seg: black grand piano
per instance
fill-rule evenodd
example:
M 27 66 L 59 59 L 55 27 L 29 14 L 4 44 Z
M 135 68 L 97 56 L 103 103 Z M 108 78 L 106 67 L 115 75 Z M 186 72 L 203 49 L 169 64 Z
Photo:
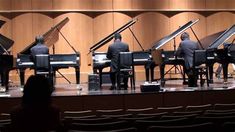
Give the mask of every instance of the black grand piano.
M 185 72 L 184 62 L 183 58 L 180 58 L 174 55 L 175 51 L 168 51 L 160 50 L 161 47 L 167 43 L 172 40 L 175 40 L 175 36 L 176 37 L 185 31 L 189 28 L 191 29 L 197 39 L 198 39 L 192 28 L 192 26 L 198 22 L 199 20 L 198 18 L 197 20 L 193 20 L 188 22 L 173 32 L 169 35 L 161 39 L 155 43 L 151 50 L 152 52 L 152 56 L 153 58 L 157 58 L 154 54 L 153 52 L 161 52 L 159 57 L 161 57 L 161 61 L 159 65 L 160 69 L 160 71 L 161 85 L 164 86 L 167 79 L 164 77 L 173 67 L 169 69 L 166 73 L 165 70 L 165 66 L 168 65 L 172 65 L 174 66 L 179 65 L 183 66 L 183 69 L 178 69 L 181 73 L 183 76 L 183 83 L 185 83 L 185 75 L 184 70 Z M 174 43 L 174 48 L 177 48 L 175 46 L 175 41 Z M 199 43 L 200 45 L 200 41 L 198 41 Z M 175 50 L 177 49 L 173 49 Z
M 9 51 L 8 53 L 8 49 L 13 46 L 14 41 L 1 34 L 0 35 L 0 67 L 1 81 L 1 85 L 4 86 L 5 86 L 7 92 L 8 88 L 9 76 L 9 71 L 13 69 L 13 55 L 10 55 Z M 2 26 L 5 22 L 5 21 L 0 20 L 0 29 Z
M 50 54 L 50 63 L 53 70 L 55 76 L 55 71 L 56 71 L 60 74 L 70 83 L 70 81 L 58 71 L 59 69 L 64 68 L 72 67 L 75 68 L 76 76 L 76 83 L 79 84 L 80 82 L 80 53 L 78 52 L 68 43 L 70 47 L 74 50 L 75 53 L 73 54 Z M 24 85 L 25 71 L 26 68 L 33 68 L 34 66 L 34 64 L 31 58 L 30 53 L 30 49 L 37 44 L 36 43 L 35 41 L 28 46 L 22 51 L 17 55 L 17 59 L 16 66 L 19 70 L 20 72 L 20 79 L 21 85 Z M 67 43 L 68 42 L 61 32 L 60 31 L 60 30 L 69 20 L 69 18 L 66 18 L 60 22 L 56 25 L 51 28 L 50 30 L 43 34 L 44 39 L 45 43 L 48 47 L 51 45 L 52 45 L 58 40 L 59 36 L 60 33 Z
M 107 59 L 106 56 L 107 53 L 105 52 L 95 52 L 95 50 L 96 50 L 112 40 L 114 36 L 115 33 L 120 33 L 126 29 L 129 28 L 129 29 L 134 37 L 136 40 L 136 38 L 132 31 L 129 27 L 136 23 L 137 19 L 134 18 L 124 25 L 116 30 L 100 41 L 91 47 L 89 53 L 92 53 L 93 65 L 93 72 L 99 74 L 100 81 L 100 85 L 102 85 L 102 76 L 103 72 L 102 71 L 105 67 L 109 67 L 110 65 L 111 60 Z M 149 74 L 150 66 L 152 62 L 151 56 L 150 52 L 146 51 L 142 50 L 144 51 L 134 51 L 133 53 L 134 61 L 134 65 L 138 66 L 142 65 L 146 67 L 145 68 L 146 80 L 149 81 Z M 137 39 L 138 45 L 139 43 Z M 143 49 L 141 45 L 140 45 L 142 49 Z
M 228 46 L 220 47 L 222 45 L 228 40 L 235 34 L 235 25 L 232 26 L 224 31 L 220 32 L 220 35 L 211 43 L 210 44 L 207 49 L 207 64 L 209 67 L 210 81 L 213 82 L 213 67 L 214 63 L 218 62 L 218 63 L 222 64 L 224 80 L 224 82 L 227 82 L 228 74 L 228 64 L 231 63 L 235 63 L 235 49 L 234 47 L 235 45 L 233 44 L 234 40 Z M 218 48 L 219 46 L 220 48 Z

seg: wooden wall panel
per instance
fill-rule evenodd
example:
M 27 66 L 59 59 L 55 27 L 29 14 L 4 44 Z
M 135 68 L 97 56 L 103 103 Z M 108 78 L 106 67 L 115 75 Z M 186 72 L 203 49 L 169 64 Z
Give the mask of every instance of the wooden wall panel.
M 0 0 L 0 10 L 11 10 L 11 0 Z
M 168 0 L 170 1 L 169 4 L 169 8 L 172 9 L 204 9 L 205 7 L 205 0 Z
M 207 29 L 207 35 L 209 35 L 217 32 L 222 31 L 230 27 L 235 23 L 234 18 L 234 14 L 229 12 L 217 12 L 219 13 L 211 14 L 211 15 L 207 17 L 206 25 Z
M 113 0 L 113 9 L 126 9 L 129 10 L 127 9 L 132 9 L 132 1 L 134 0 Z
M 15 42 L 14 46 L 13 47 L 13 55 L 15 56 L 27 46 L 33 42 L 34 38 L 33 34 L 33 30 L 32 13 L 24 13 L 26 14 L 19 15 L 13 18 L 12 21 L 12 38 Z
M 33 34 L 32 32 L 33 39 L 32 37 L 33 41 L 35 37 L 39 35 L 42 35 L 49 31 L 51 28 L 52 26 L 53 28 L 53 19 L 50 17 L 46 15 L 39 13 L 34 13 L 32 16 L 33 23 L 32 30 Z
M 169 8 L 169 0 L 163 0 L 165 1 L 159 0 L 147 0 L 149 1 L 143 0 L 132 0 L 132 6 L 133 4 L 132 9 L 164 9 Z
M 163 0 L 165 1 L 159 0 L 153 0 L 153 4 L 152 2 L 153 6 L 153 9 L 169 9 L 169 4 L 170 0 Z
M 102 10 L 113 9 L 113 5 L 112 0 L 93 0 L 93 9 L 98 10 Z
M 204 37 L 206 34 L 206 28 L 205 24 L 206 22 L 206 18 L 203 16 L 197 13 L 187 12 L 183 12 L 185 13 L 180 13 L 173 16 L 170 21 L 171 32 L 175 31 L 176 29 L 190 21 L 193 20 L 199 19 L 199 22 L 192 26 L 192 28 L 196 34 L 199 39 Z M 198 42 L 197 41 L 197 40 L 190 28 L 189 29 L 185 31 L 188 32 L 190 35 L 191 40 Z M 181 41 L 180 39 L 180 35 L 176 37 L 176 49 Z M 171 42 L 171 47 L 167 47 L 170 48 L 172 50 L 174 49 L 173 44 L 174 46 L 174 41 Z
M 87 10 L 92 9 L 93 1 L 94 0 L 53 0 L 53 5 L 54 9 L 85 9 Z
M 119 13 L 115 13 L 113 14 L 114 16 L 114 31 L 118 29 L 127 23 L 131 20 L 133 19 L 131 17 L 126 15 L 127 14 Z M 128 30 L 130 29 L 127 29 L 122 32 L 121 33 L 123 42 L 127 43 L 129 45 L 129 49 L 132 50 L 133 50 L 133 37 L 130 31 Z M 134 26 L 129 27 L 132 29 L 133 29 L 132 27 Z M 113 42 L 113 41 L 114 40 L 110 41 Z
M 32 8 L 32 0 L 11 0 L 12 2 L 12 10 L 31 10 Z
M 114 31 L 113 18 L 113 13 L 103 13 L 105 14 L 101 14 L 97 16 L 93 19 L 93 35 L 94 37 L 93 42 L 94 43 L 90 44 L 90 47 L 97 43 L 98 42 L 103 39 Z M 111 41 L 103 46 L 96 51 L 100 51 L 107 52 L 108 46 L 110 44 L 114 41 L 112 39 Z
M 206 9 L 234 9 L 235 5 L 235 0 L 206 0 Z
M 145 50 L 150 49 L 156 41 L 165 36 L 168 35 L 169 31 L 169 24 L 168 17 L 162 14 L 154 12 L 151 12 L 147 13 L 143 13 L 137 16 L 138 17 L 138 21 L 137 22 L 134 26 L 134 31 L 138 39 L 142 45 Z M 137 42 L 135 40 L 134 42 L 134 50 L 141 50 L 141 49 Z
M 5 36 L 9 38 L 13 37 L 10 35 L 12 34 L 11 29 L 12 29 L 11 24 L 11 20 L 5 17 L 0 15 L 0 20 L 6 21 L 4 25 L 2 25 L 2 27 L 0 29 L 0 33 Z
M 32 9 L 36 10 L 40 10 L 38 9 L 42 10 L 46 10 L 53 9 L 53 3 L 52 2 L 54 1 L 50 0 L 32 0 Z
M 93 28 L 92 18 L 89 16 L 83 14 L 73 13 L 68 13 L 68 14 L 60 16 L 57 19 L 56 17 L 56 21 L 61 20 L 66 17 L 67 17 L 70 19 L 68 23 L 62 28 L 61 32 L 69 42 L 74 48 L 75 50 L 80 52 L 81 58 L 81 71 L 85 72 L 86 71 L 90 71 L 90 67 L 87 67 L 87 54 L 89 50 L 89 45 L 92 44 L 93 36 Z M 56 44 L 55 46 L 56 50 L 56 53 L 71 54 L 75 53 L 66 41 L 62 36 L 63 35 L 59 35 L 59 40 Z M 71 71 L 74 72 L 74 70 Z

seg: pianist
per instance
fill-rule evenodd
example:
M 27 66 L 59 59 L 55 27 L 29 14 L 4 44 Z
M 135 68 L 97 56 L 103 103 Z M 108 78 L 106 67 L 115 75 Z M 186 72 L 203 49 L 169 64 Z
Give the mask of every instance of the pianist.
M 192 68 L 191 70 L 193 63 L 193 54 L 194 50 L 200 49 L 199 48 L 199 47 L 197 43 L 191 40 L 190 41 L 190 37 L 188 33 L 187 32 L 183 32 L 185 33 L 182 33 L 180 38 L 181 38 L 182 41 L 181 42 L 179 45 L 179 46 L 176 52 L 176 56 L 180 56 L 184 58 L 186 71 L 185 71 L 188 77 L 188 86 L 191 87 L 196 87 L 197 85 L 197 76 L 193 75 Z
M 36 45 L 30 49 L 31 55 L 33 58 L 34 60 L 35 55 L 42 54 L 49 54 L 49 48 L 44 44 L 44 40 L 43 36 L 40 35 L 35 38 L 36 42 Z
M 114 43 L 112 44 L 108 47 L 107 58 L 110 59 L 111 59 L 110 72 L 110 77 L 112 85 L 110 89 L 111 90 L 117 89 L 116 88 L 116 77 L 118 65 L 117 62 L 118 64 L 118 57 L 120 52 L 127 52 L 129 51 L 129 47 L 125 42 L 124 44 L 121 40 L 122 38 L 120 34 L 118 33 L 117 32 L 114 36 Z M 128 78 L 125 77 L 123 80 L 124 85 L 124 89 L 126 90 L 128 86 Z

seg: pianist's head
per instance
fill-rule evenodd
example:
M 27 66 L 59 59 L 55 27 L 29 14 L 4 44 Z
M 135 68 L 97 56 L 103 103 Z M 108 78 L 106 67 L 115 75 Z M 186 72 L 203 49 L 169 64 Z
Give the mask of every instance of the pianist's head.
M 181 37 L 180 37 L 182 41 L 188 39 L 189 39 L 189 34 L 186 32 L 185 32 L 181 34 Z
M 37 43 L 39 43 L 43 44 L 44 43 L 44 39 L 42 35 L 38 35 L 38 37 L 37 35 L 35 39 Z
M 121 34 L 120 33 L 116 33 L 114 36 L 114 40 L 116 41 L 117 40 L 121 40 L 122 38 Z

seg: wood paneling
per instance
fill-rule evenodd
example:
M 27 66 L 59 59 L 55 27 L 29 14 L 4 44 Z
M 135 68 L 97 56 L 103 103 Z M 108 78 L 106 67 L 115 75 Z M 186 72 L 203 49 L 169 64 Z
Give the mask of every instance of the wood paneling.
M 204 9 L 205 7 L 205 0 L 168 0 L 170 1 L 169 4 L 170 2 L 169 7 L 171 9 Z
M 134 30 L 138 39 L 142 45 L 145 51 L 151 48 L 153 48 L 152 47 L 156 41 L 165 36 L 169 34 L 169 24 L 168 17 L 162 14 L 155 12 L 150 12 L 148 13 L 143 13 L 137 16 L 138 17 L 138 21 L 136 25 L 134 26 Z M 136 41 L 134 41 L 134 50 L 141 50 L 140 46 L 138 45 Z
M 205 17 L 197 13 L 188 12 L 185 12 L 177 14 L 172 17 L 171 18 L 170 22 L 171 32 L 175 31 L 176 29 L 190 21 L 193 20 L 199 19 L 199 22 L 192 26 L 192 28 L 196 34 L 199 39 L 204 37 L 206 34 L 206 27 L 205 25 L 206 21 Z M 190 35 L 191 40 L 198 42 L 197 41 L 197 40 L 190 28 L 186 30 Z M 176 37 L 176 42 L 176 49 L 181 41 L 180 39 L 180 35 Z M 173 46 L 169 47 L 169 48 L 173 50 L 174 48 L 174 41 L 172 41 L 171 44 Z
M 59 17 L 54 20 L 58 22 L 66 17 L 70 18 L 69 19 L 69 21 L 61 30 L 61 32 L 75 50 L 80 52 L 81 58 L 81 70 L 84 71 L 88 71 L 90 70 L 88 66 L 87 68 L 87 54 L 89 50 L 89 45 L 92 44 L 93 36 L 93 28 L 92 18 L 89 16 L 83 14 L 73 13 L 67 13 L 69 14 L 59 16 Z M 59 41 L 55 44 L 56 52 L 56 53 L 71 54 L 75 53 L 73 50 L 62 36 L 63 35 L 59 35 Z
M 53 19 L 46 15 L 38 13 L 34 13 L 32 16 L 33 24 L 32 29 L 33 33 L 32 34 L 33 38 L 32 38 L 33 40 L 36 36 L 45 34 L 45 33 L 51 29 L 52 26 L 53 28 Z
M 54 1 L 50 0 L 32 0 L 32 9 L 36 10 L 40 10 L 38 9 L 42 10 L 46 10 L 53 9 L 53 4 L 52 6 L 53 3 L 52 2 Z
M 93 4 L 93 0 L 53 0 L 53 5 L 54 9 L 85 9 L 87 10 L 92 9 Z
M 219 13 L 211 14 L 211 15 L 207 17 L 206 25 L 207 29 L 207 35 L 209 35 L 217 32 L 222 31 L 230 27 L 235 23 L 234 14 L 229 12 L 217 12 Z
M 12 10 L 31 10 L 32 8 L 32 0 L 11 0 L 12 2 Z
M 131 9 L 132 7 L 132 1 L 134 0 L 113 0 L 113 9 Z
M 13 18 L 12 21 L 12 38 L 15 42 L 14 46 L 13 47 L 13 54 L 14 56 L 25 48 L 34 41 L 33 30 L 32 13 L 26 13 Z
M 11 20 L 3 16 L 0 16 L 0 20 L 6 21 L 6 22 L 0 29 L 0 33 L 5 36 L 9 38 L 13 37 L 11 35 L 12 32 L 11 31 L 12 28 L 11 25 Z
M 132 94 L 124 96 L 125 104 L 125 109 L 131 109 L 146 108 L 153 107 L 151 108 L 156 108 L 163 105 L 163 94 L 161 93 L 147 93 L 145 94 L 133 94 L 132 96 Z
M 132 9 L 164 9 L 169 8 L 169 0 L 163 0 L 165 1 L 159 0 L 147 0 L 149 1 L 141 0 L 132 0 L 133 5 L 132 3 Z
M 0 10 L 11 10 L 11 0 L 0 0 Z
M 93 37 L 94 35 L 93 43 L 89 45 L 91 46 L 90 47 L 97 43 L 98 42 L 103 39 L 114 31 L 113 18 L 113 13 L 103 13 L 105 14 L 101 14 L 97 16 L 93 19 Z M 101 51 L 106 52 L 109 44 L 110 44 L 114 41 L 112 39 L 110 42 L 104 45 L 96 51 Z
M 118 29 L 128 22 L 132 19 L 131 17 L 126 15 L 127 14 L 119 13 L 115 13 L 113 14 L 114 16 L 114 31 Z M 132 50 L 133 50 L 133 37 L 130 31 L 128 30 L 130 29 L 127 29 L 122 32 L 121 33 L 123 42 L 127 43 L 128 45 L 129 43 L 129 49 Z M 132 25 L 130 28 L 132 29 Z
M 107 9 L 105 10 L 109 9 L 113 9 L 113 5 L 112 1 L 114 0 L 93 0 L 93 9 L 98 10 L 104 10 Z
M 209 9 L 234 9 L 235 5 L 235 0 L 206 0 L 206 8 Z

